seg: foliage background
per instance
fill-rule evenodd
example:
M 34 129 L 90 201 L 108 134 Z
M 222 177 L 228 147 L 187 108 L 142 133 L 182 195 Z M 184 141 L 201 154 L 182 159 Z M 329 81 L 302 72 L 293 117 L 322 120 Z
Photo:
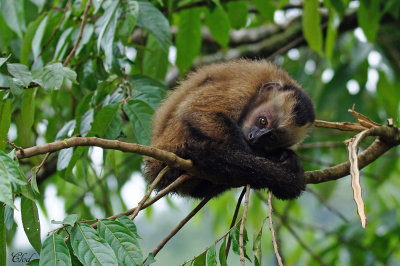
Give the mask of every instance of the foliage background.
M 4 141 L 8 139 L 20 147 L 30 147 L 77 135 L 102 137 L 149 144 L 151 116 L 166 92 L 193 67 L 211 62 L 242 57 L 267 58 L 286 69 L 305 88 L 315 103 L 318 119 L 333 121 L 349 121 L 353 119 L 346 110 L 355 104 L 356 110 L 381 123 L 391 116 L 399 126 L 400 98 L 400 40 L 399 1 L 350 1 L 346 0 L 274 1 L 255 0 L 251 1 L 175 1 L 171 0 L 141 1 L 126 0 L 112 1 L 93 0 L 79 45 L 70 61 L 65 60 L 79 37 L 81 21 L 88 1 L 0 0 L 0 99 L 0 150 L 8 153 L 13 148 Z M 312 186 L 299 200 L 287 202 L 274 200 L 276 212 L 275 221 L 282 254 L 286 264 L 312 265 L 322 263 L 333 265 L 394 265 L 400 263 L 400 217 L 399 212 L 400 168 L 399 149 L 394 149 L 361 172 L 364 196 L 369 223 L 365 230 L 361 228 L 355 210 L 348 178 Z M 36 178 L 40 193 L 35 199 L 41 212 L 42 239 L 47 232 L 50 220 L 62 220 L 66 214 L 79 214 L 81 219 L 103 218 L 135 206 L 146 188 L 140 174 L 141 156 L 92 148 L 70 148 L 50 156 Z M 228 228 L 239 191 L 233 190 L 213 200 L 156 257 L 156 265 L 178 264 L 199 254 Z M 142 212 L 135 221 L 139 231 L 141 248 L 146 255 L 190 209 L 194 202 L 172 196 Z M 352 134 L 316 128 L 305 143 L 326 143 L 323 147 L 300 146 L 298 150 L 306 170 L 318 169 L 347 160 L 344 142 Z M 19 200 L 17 195 L 17 211 L 5 206 L 1 229 L 7 240 L 7 254 L 30 247 L 28 240 L 23 238 Z M 251 197 L 247 225 L 249 236 L 248 252 L 253 260 L 252 243 L 267 213 L 267 207 L 254 192 Z M 274 263 L 270 234 L 265 230 L 262 240 L 263 265 Z M 39 165 L 44 156 L 20 160 L 20 168 L 26 177 L 30 177 L 32 168 Z M 232 265 L 238 264 L 238 256 L 232 253 L 230 257 Z M 15 184 L 12 191 L 19 196 L 22 192 Z M 8 197 L 6 203 L 11 207 L 13 198 Z

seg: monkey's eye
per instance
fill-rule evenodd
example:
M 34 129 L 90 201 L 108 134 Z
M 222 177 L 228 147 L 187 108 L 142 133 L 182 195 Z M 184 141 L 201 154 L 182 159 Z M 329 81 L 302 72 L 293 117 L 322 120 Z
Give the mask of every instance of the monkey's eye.
M 266 118 L 264 117 L 260 117 L 258 123 L 259 121 L 260 128 L 265 128 L 268 122 Z

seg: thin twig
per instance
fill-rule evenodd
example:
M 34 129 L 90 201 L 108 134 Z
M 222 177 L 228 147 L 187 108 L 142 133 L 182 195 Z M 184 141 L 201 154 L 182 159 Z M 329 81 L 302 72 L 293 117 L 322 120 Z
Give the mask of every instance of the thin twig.
M 6 143 L 8 144 L 18 151 L 22 154 L 24 155 L 25 154 L 24 152 L 24 148 L 21 147 L 16 145 L 16 144 L 7 140 Z M 18 158 L 18 153 L 17 156 Z
M 200 210 L 213 196 L 209 196 L 205 198 L 184 218 L 173 230 L 172 230 L 152 252 L 153 256 L 156 256 L 157 254 L 173 236 Z M 148 258 L 148 257 L 142 262 L 144 263 Z
M 235 225 L 235 224 L 239 211 L 242 200 L 246 192 L 246 187 L 244 187 L 238 199 L 234 213 L 230 227 L 231 230 Z M 227 259 L 229 252 L 230 248 L 232 239 L 230 235 L 229 234 L 228 239 L 225 252 Z
M 271 192 L 269 189 L 268 194 L 268 198 L 269 216 L 269 227 L 271 231 L 272 237 L 272 241 L 274 249 L 274 252 L 279 266 L 283 266 L 282 258 L 281 257 L 279 253 L 278 246 L 275 235 L 275 232 L 273 226 L 272 209 Z
M 37 168 L 36 167 L 35 174 L 36 175 L 38 174 L 40 170 L 43 166 L 47 160 L 49 156 L 51 153 L 50 152 L 46 153 L 46 154 L 44 158 Z M 32 177 L 33 176 L 29 177 L 28 182 L 31 182 Z
M 191 176 L 187 174 L 183 174 L 173 182 L 154 196 L 154 197 L 149 200 L 142 205 L 141 209 L 144 209 L 150 206 L 156 202 L 161 198 L 167 194 L 172 191 L 181 184 L 187 180 L 191 178 Z M 109 217 L 106 219 L 114 220 L 119 217 L 125 215 L 129 215 L 133 213 L 136 209 L 135 207 L 124 212 Z M 97 223 L 96 223 L 92 225 L 93 228 L 97 228 Z
M 170 169 L 167 165 L 164 169 L 161 170 L 155 179 L 150 186 L 147 192 L 140 202 L 138 204 L 135 210 L 130 217 L 130 220 L 132 220 L 137 216 L 143 205 L 149 197 L 156 186 L 163 177 L 168 171 Z
M 243 237 L 244 235 L 245 223 L 247 215 L 248 207 L 250 192 L 250 184 L 246 185 L 246 193 L 245 197 L 244 208 L 241 222 L 239 236 L 239 241 L 240 257 L 241 265 L 244 266 L 245 264 L 245 258 L 244 245 L 244 241 Z
M 317 262 L 324 266 L 326 265 L 320 257 L 316 254 L 314 252 L 300 237 L 287 222 L 287 221 L 280 213 L 276 212 L 275 213 L 280 219 L 282 223 L 289 231 L 298 242 L 304 249 L 306 251 L 310 254 L 310 256 L 314 258 Z M 256 193 L 257 196 L 263 201 L 268 204 L 269 204 L 268 201 L 269 199 L 264 196 L 264 195 L 260 193 Z M 271 218 L 271 213 L 270 216 Z
M 79 35 L 73 48 L 67 57 L 63 65 L 63 66 L 67 66 L 69 62 L 74 55 L 78 47 L 83 35 L 84 29 L 87 19 L 88 12 L 91 6 L 92 2 L 92 0 L 88 0 L 83 16 L 82 22 L 80 26 L 80 30 Z

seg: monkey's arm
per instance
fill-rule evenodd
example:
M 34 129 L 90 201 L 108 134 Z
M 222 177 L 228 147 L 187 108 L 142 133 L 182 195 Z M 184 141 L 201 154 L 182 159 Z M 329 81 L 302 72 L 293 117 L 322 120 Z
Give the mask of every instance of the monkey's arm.
M 198 177 L 206 179 L 213 183 L 233 187 L 243 186 L 249 183 L 252 188 L 269 188 L 273 192 L 275 196 L 281 199 L 297 198 L 305 188 L 305 183 L 304 172 L 297 156 L 292 150 L 284 150 L 280 152 L 281 154 L 274 155 L 273 159 L 261 157 L 248 152 L 236 149 L 224 144 L 207 141 L 203 142 L 192 143 L 186 147 L 188 154 L 195 166 L 200 170 L 201 176 Z M 280 157 L 284 159 L 280 162 Z

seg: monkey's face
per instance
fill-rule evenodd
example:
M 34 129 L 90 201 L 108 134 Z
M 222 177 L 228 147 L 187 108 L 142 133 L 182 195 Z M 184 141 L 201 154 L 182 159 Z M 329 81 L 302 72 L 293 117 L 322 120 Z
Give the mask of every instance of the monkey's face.
M 278 83 L 268 83 L 260 88 L 259 99 L 254 102 L 255 107 L 249 110 L 245 117 L 241 126 L 244 136 L 247 141 L 253 148 L 262 150 L 271 151 L 290 147 L 303 140 L 307 135 L 315 118 L 313 107 L 311 102 L 306 94 L 298 89 L 284 88 Z M 299 99 L 299 93 L 302 93 Z

